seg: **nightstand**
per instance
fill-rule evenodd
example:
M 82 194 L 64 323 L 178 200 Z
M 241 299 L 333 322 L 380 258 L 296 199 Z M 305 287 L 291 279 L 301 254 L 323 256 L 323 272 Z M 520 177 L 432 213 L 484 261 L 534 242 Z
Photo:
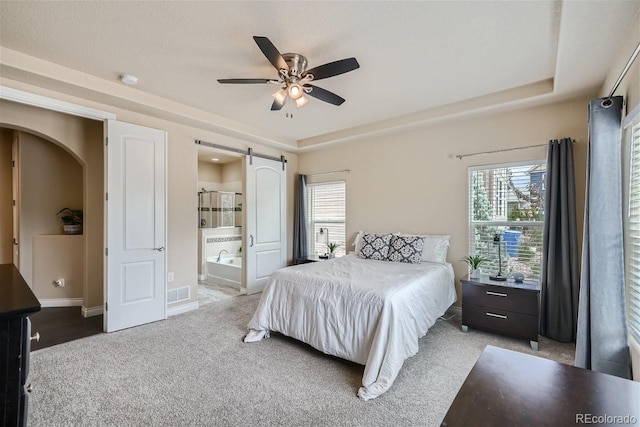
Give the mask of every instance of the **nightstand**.
M 532 349 L 538 350 L 538 343 L 539 302 L 540 286 L 539 282 L 527 281 L 517 283 L 511 279 L 507 281 L 498 281 L 490 280 L 488 275 L 482 275 L 476 279 L 466 277 L 461 280 L 462 286 L 462 331 L 466 332 L 469 327 L 521 338 L 529 339 Z

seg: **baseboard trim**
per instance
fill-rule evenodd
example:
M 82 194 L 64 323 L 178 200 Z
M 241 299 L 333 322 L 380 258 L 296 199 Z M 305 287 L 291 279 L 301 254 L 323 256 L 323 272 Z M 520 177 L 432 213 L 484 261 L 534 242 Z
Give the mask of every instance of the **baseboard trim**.
M 83 302 L 83 298 L 56 298 L 52 299 L 39 299 L 40 304 L 42 308 L 61 307 L 65 307 L 82 306 L 84 301 Z
M 199 309 L 199 303 L 196 301 L 191 303 L 183 304 L 173 307 L 169 307 L 167 310 L 167 317 L 169 317 L 180 314 Z
M 83 306 L 82 309 L 82 314 L 84 318 L 92 317 L 101 315 L 104 313 L 103 306 L 97 306 L 88 308 Z

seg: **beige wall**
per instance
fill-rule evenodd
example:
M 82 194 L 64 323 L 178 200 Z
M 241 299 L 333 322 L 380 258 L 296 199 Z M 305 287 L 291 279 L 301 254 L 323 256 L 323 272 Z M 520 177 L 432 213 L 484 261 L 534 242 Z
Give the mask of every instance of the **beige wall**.
M 238 161 L 226 163 L 222 165 L 222 182 L 226 183 L 235 182 L 243 182 L 243 174 L 242 161 L 238 159 Z
M 222 165 L 211 163 L 213 162 L 198 161 L 198 180 L 200 181 L 213 182 L 218 183 L 223 182 L 222 177 Z
M 41 303 L 47 302 L 51 307 L 60 304 L 59 300 L 78 299 L 83 299 L 84 277 L 84 265 L 78 261 L 83 259 L 84 245 L 84 235 L 65 235 L 59 234 L 57 235 L 38 235 L 33 237 L 33 270 L 32 289 Z M 64 279 L 64 286 L 54 286 L 53 282 L 59 279 Z
M 458 280 L 467 273 L 465 264 L 459 261 L 468 251 L 468 166 L 482 165 L 546 158 L 546 148 L 529 149 L 466 157 L 459 161 L 456 155 L 544 144 L 550 139 L 569 137 L 579 140 L 574 146 L 579 235 L 582 229 L 587 131 L 587 109 L 589 98 L 581 98 L 542 107 L 529 108 L 442 123 L 422 128 L 409 129 L 299 154 L 298 160 L 299 172 L 307 174 L 347 169 L 352 171 L 346 175 L 347 213 L 347 240 L 351 241 L 358 230 L 378 232 L 403 232 L 437 234 L 450 234 L 452 238 L 448 259 L 454 266 L 458 292 Z
M 37 136 L 24 132 L 19 132 L 20 161 L 20 262 L 19 269 L 26 282 L 33 288 L 33 247 L 34 237 L 39 235 L 62 234 L 56 215 L 59 210 L 65 207 L 76 209 L 83 209 L 83 195 L 82 166 L 67 152 L 58 146 Z M 43 298 L 42 294 L 35 293 L 37 298 Z
M 13 263 L 12 246 L 13 233 L 12 231 L 13 223 L 12 202 L 13 198 L 12 191 L 12 169 L 11 165 L 12 147 L 12 130 L 8 129 L 0 129 L 0 264 Z

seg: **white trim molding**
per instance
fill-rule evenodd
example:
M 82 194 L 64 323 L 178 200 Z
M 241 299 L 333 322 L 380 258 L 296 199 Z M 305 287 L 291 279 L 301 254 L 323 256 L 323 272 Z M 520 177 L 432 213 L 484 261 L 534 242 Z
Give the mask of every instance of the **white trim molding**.
M 116 114 L 91 108 L 80 105 L 58 100 L 40 95 L 35 94 L 4 86 L 0 86 L 0 99 L 6 100 L 46 109 L 90 119 L 99 120 L 116 119 Z
M 64 307 L 83 306 L 83 298 L 54 298 L 52 299 L 39 299 L 42 308 L 59 307 Z
M 88 308 L 83 306 L 81 311 L 84 318 L 87 318 L 101 315 L 105 312 L 103 306 L 99 306 L 91 307 Z
M 183 304 L 173 307 L 169 307 L 167 310 L 167 317 L 170 317 L 176 315 L 185 313 L 190 311 L 197 310 L 199 307 L 199 303 L 196 301 L 187 304 Z

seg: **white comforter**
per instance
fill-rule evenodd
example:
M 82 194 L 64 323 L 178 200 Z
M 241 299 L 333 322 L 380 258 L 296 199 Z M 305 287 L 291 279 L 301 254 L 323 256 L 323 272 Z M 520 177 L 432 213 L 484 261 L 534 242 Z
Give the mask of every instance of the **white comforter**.
M 375 398 L 389 389 L 406 359 L 418 352 L 418 341 L 456 299 L 453 270 L 450 264 L 426 263 L 412 264 L 360 259 L 353 254 L 336 259 L 284 268 L 272 274 L 265 288 L 255 313 L 248 325 L 250 331 L 244 342 L 256 341 L 269 336 L 269 331 L 276 331 L 304 342 L 327 354 L 337 356 L 366 366 L 358 396 L 365 400 Z

